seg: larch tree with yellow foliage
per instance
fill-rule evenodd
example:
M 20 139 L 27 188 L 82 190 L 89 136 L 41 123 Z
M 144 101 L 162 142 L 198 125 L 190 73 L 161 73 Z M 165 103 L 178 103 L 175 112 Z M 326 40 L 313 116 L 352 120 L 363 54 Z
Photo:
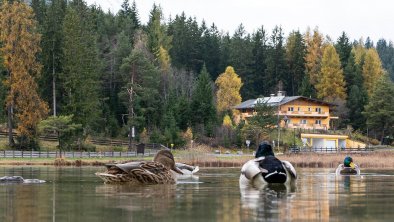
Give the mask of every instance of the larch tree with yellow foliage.
M 324 39 L 323 35 L 319 32 L 317 28 L 313 31 L 313 35 L 312 36 L 309 30 L 308 30 L 305 35 L 306 45 L 307 45 L 306 49 L 305 62 L 306 73 L 309 77 L 310 83 L 314 86 L 317 84 L 318 80 L 319 73 L 321 68 L 321 63 L 323 52 L 323 43 Z
M 372 48 L 368 49 L 365 55 L 364 63 L 362 69 L 362 74 L 364 81 L 364 87 L 367 91 L 369 96 L 371 96 L 375 87 L 376 82 L 380 79 L 383 74 L 384 70 L 383 70 L 381 61 L 377 52 L 375 48 Z
M 324 101 L 331 102 L 335 101 L 337 99 L 342 99 L 342 100 L 346 99 L 346 94 L 345 83 L 340 61 L 339 56 L 336 51 L 334 46 L 328 45 L 325 49 L 323 54 L 321 68 L 317 84 L 315 85 L 317 92 L 317 97 L 324 100 Z
M 8 1 L 4 1 L 0 9 L 0 41 L 2 44 L 0 51 L 8 77 L 4 83 L 8 89 L 8 93 L 6 99 L 6 104 L 8 111 L 9 145 L 14 146 L 12 134 L 12 124 L 16 122 L 18 136 L 21 142 L 20 147 L 29 146 L 33 145 L 37 129 L 37 124 L 48 114 L 48 107 L 46 103 L 42 101 L 37 92 L 37 87 L 36 80 L 41 70 L 41 66 L 37 61 L 36 56 L 40 51 L 40 36 L 37 31 L 37 26 L 32 8 L 26 4 L 18 2 L 8 3 Z
M 225 72 L 219 75 L 215 82 L 218 88 L 216 95 L 217 97 L 217 109 L 219 112 L 223 112 L 231 110 L 232 108 L 240 103 L 241 103 L 242 99 L 240 94 L 240 90 L 243 84 L 240 77 L 236 74 L 233 67 L 229 66 L 228 66 L 225 71 Z

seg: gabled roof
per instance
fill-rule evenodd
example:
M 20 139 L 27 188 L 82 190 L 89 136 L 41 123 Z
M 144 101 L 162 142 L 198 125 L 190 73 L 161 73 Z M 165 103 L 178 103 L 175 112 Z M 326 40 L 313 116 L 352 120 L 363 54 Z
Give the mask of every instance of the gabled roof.
M 333 104 L 329 103 L 319 100 L 306 97 L 302 96 L 287 96 L 289 97 L 283 96 L 272 96 L 270 97 L 265 97 L 254 99 L 252 99 L 245 101 L 238 105 L 233 108 L 238 109 L 254 108 L 255 107 L 257 103 L 265 103 L 270 106 L 274 106 L 283 105 L 292 101 L 299 99 L 307 100 L 308 101 L 322 104 L 323 105 L 333 106 Z

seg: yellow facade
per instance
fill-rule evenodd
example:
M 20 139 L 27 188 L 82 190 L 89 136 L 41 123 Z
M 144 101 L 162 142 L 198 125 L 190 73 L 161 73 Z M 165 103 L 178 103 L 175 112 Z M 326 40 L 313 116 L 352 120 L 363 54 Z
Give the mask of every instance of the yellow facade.
M 330 129 L 330 120 L 338 118 L 330 115 L 330 108 L 329 104 L 324 102 L 304 97 L 300 97 L 286 103 L 279 105 L 278 109 L 275 115 L 278 115 L 281 121 L 280 123 L 281 127 L 291 128 L 314 129 L 319 129 L 326 130 Z M 240 116 L 238 119 L 248 120 L 246 119 L 256 114 L 253 108 L 245 108 L 240 110 Z

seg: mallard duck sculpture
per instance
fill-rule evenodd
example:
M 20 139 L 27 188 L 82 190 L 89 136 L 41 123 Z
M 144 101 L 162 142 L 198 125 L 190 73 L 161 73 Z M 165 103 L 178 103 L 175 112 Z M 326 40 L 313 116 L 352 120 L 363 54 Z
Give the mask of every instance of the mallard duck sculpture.
M 354 163 L 352 157 L 348 156 L 346 156 L 344 160 L 344 163 L 339 165 L 336 170 L 336 175 L 360 175 L 360 170 L 359 166 Z
M 173 171 L 179 174 L 183 174 L 181 170 L 176 167 L 173 155 L 169 150 L 160 150 L 154 157 L 153 161 L 139 162 L 132 162 L 121 164 L 106 164 L 107 171 L 103 173 L 104 172 L 97 172 L 96 175 L 102 179 L 105 183 L 112 184 L 122 184 L 126 183 L 143 185 L 156 184 L 174 184 L 176 180 L 175 174 L 171 171 Z
M 243 165 L 239 181 L 241 186 L 247 186 L 251 185 L 256 188 L 261 187 L 266 184 L 276 183 L 283 184 L 294 183 L 297 177 L 296 172 L 294 168 L 290 162 L 286 161 L 281 161 L 275 157 L 272 150 L 272 146 L 268 142 L 264 141 L 259 146 L 257 150 L 255 155 L 255 159 L 250 160 Z

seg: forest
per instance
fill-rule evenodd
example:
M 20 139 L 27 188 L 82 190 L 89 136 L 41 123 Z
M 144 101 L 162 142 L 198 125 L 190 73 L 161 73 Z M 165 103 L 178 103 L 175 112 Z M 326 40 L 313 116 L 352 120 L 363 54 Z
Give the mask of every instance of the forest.
M 132 137 L 136 142 L 171 144 L 181 148 L 192 140 L 197 142 L 223 146 L 241 146 L 244 140 L 243 130 L 244 124 L 233 124 L 233 107 L 243 101 L 269 95 L 282 89 L 289 96 L 297 95 L 320 99 L 335 104 L 335 112 L 340 118 L 336 128 L 341 129 L 350 128 L 364 134 L 368 133 L 379 140 L 394 136 L 394 43 L 390 40 L 380 39 L 375 43 L 369 37 L 351 41 L 344 30 L 339 38 L 327 36 L 316 27 L 305 30 L 293 30 L 286 34 L 279 24 L 272 30 L 266 30 L 263 25 L 252 33 L 247 33 L 241 23 L 231 35 L 214 24 L 207 24 L 183 13 L 169 18 L 163 17 L 162 6 L 153 4 L 146 24 L 141 24 L 137 3 L 124 0 L 121 9 L 115 14 L 103 11 L 100 7 L 93 5 L 88 6 L 83 0 L 33 0 L 28 2 L 0 0 L 0 129 L 14 128 L 17 135 L 17 140 L 9 139 L 9 146 L 17 144 L 21 149 L 31 147 L 38 149 L 37 136 L 44 131 L 56 132 L 58 137 L 66 139 L 73 136 L 83 140 L 91 136 L 126 139 Z

